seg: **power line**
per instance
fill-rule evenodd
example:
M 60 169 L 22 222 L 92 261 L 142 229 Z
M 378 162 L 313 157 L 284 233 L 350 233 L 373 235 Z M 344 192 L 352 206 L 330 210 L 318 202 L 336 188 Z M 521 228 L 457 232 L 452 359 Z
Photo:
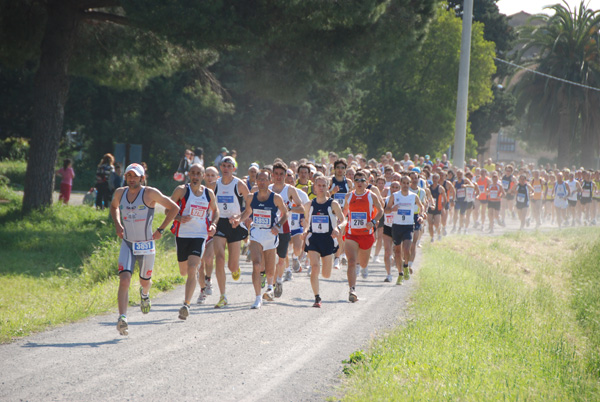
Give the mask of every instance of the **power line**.
M 522 69 L 535 74 L 551 79 L 563 82 L 572 85 L 600 92 L 600 88 L 593 87 L 582 84 L 564 79 L 543 73 L 523 66 L 518 65 L 508 61 L 500 59 L 495 57 L 495 60 L 517 68 Z

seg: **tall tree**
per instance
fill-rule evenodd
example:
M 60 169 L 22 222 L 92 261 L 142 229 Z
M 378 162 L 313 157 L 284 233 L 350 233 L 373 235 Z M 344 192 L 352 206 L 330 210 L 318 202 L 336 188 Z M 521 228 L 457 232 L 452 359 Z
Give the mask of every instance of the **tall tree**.
M 549 7 L 555 12 L 553 16 L 542 14 L 534 16 L 534 20 L 542 21 L 541 25 L 528 25 L 523 27 L 521 33 L 524 45 L 521 54 L 532 48 L 537 49 L 537 55 L 530 59 L 520 60 L 521 64 L 535 68 L 539 72 L 547 75 L 527 74 L 522 76 L 515 88 L 518 98 L 518 109 L 525 111 L 524 117 L 527 123 L 525 135 L 531 137 L 542 136 L 542 140 L 549 149 L 558 149 L 558 166 L 568 166 L 574 159 L 573 144 L 580 140 L 581 148 L 581 161 L 584 166 L 593 167 L 593 158 L 597 155 L 599 142 L 598 123 L 600 119 L 600 92 L 573 85 L 565 81 L 570 81 L 597 89 L 600 84 L 600 12 L 589 9 L 583 0 L 578 7 L 572 10 L 566 2 Z
M 390 61 L 378 65 L 375 70 L 364 82 L 362 86 L 368 93 L 361 105 L 358 126 L 349 134 L 351 143 L 366 143 L 369 153 L 378 154 L 389 150 L 397 154 L 406 152 L 435 153 L 444 151 L 453 142 L 461 35 L 462 30 L 461 21 L 453 12 L 442 8 L 429 27 L 427 36 L 420 48 L 413 49 Z M 469 113 L 491 101 L 491 77 L 495 71 L 494 60 L 494 43 L 483 40 L 483 25 L 475 22 L 473 29 L 469 99 Z
M 127 85 L 144 85 L 150 77 L 165 74 L 169 75 L 181 68 L 187 53 L 205 49 L 247 52 L 247 69 L 255 78 L 255 90 L 265 89 L 261 82 L 271 83 L 265 92 L 276 96 L 301 97 L 312 80 L 318 79 L 324 82 L 336 66 L 359 70 L 375 58 L 383 58 L 417 39 L 420 31 L 432 14 L 435 0 L 414 2 L 410 0 L 367 0 L 359 2 L 324 2 L 316 0 L 274 1 L 261 0 L 246 2 L 227 1 L 191 2 L 183 0 L 142 2 L 138 0 L 30 0 L 19 2 L 0 0 L 0 43 L 4 44 L 0 58 L 3 62 L 18 53 L 21 60 L 33 60 L 39 62 L 34 83 L 34 100 L 31 137 L 31 147 L 22 209 L 26 211 L 52 204 L 53 172 L 63 125 L 64 109 L 68 94 L 70 67 L 76 67 L 81 74 Z

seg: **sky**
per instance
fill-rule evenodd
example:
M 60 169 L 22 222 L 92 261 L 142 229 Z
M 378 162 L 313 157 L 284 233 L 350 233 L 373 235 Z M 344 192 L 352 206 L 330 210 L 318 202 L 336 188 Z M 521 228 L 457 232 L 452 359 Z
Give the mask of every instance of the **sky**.
M 499 0 L 497 4 L 501 13 L 509 16 L 522 11 L 532 14 L 541 13 L 543 12 L 548 13 L 548 11 L 543 9 L 546 6 L 563 2 L 560 0 Z M 586 0 L 589 2 L 588 7 L 594 10 L 600 10 L 600 0 Z M 581 1 L 579 0 L 566 0 L 572 9 L 578 7 Z

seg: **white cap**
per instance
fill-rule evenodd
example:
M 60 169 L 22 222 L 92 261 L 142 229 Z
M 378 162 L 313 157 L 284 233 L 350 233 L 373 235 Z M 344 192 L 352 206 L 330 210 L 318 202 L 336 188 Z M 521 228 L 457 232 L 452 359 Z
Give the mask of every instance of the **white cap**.
M 140 177 L 145 175 L 145 171 L 142 165 L 136 163 L 132 163 L 127 167 L 125 171 L 125 176 L 128 172 L 133 171 L 137 176 L 141 176 Z

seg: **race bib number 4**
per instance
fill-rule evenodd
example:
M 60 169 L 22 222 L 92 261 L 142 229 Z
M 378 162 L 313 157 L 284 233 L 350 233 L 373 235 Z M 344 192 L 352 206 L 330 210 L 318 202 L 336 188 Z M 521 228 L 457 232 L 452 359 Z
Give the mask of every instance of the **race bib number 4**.
M 329 216 L 325 215 L 313 215 L 311 221 L 311 229 L 312 233 L 328 233 L 329 231 Z
M 155 254 L 155 244 L 153 240 L 149 241 L 134 242 L 133 245 L 133 254 L 136 255 L 148 255 Z
M 260 228 L 267 229 L 271 227 L 271 212 L 268 210 L 263 210 L 255 209 L 252 211 L 253 215 L 253 225 L 258 228 Z
M 366 228 L 367 220 L 367 213 L 365 212 L 352 212 L 351 215 L 351 219 L 350 223 L 351 227 L 357 229 Z

